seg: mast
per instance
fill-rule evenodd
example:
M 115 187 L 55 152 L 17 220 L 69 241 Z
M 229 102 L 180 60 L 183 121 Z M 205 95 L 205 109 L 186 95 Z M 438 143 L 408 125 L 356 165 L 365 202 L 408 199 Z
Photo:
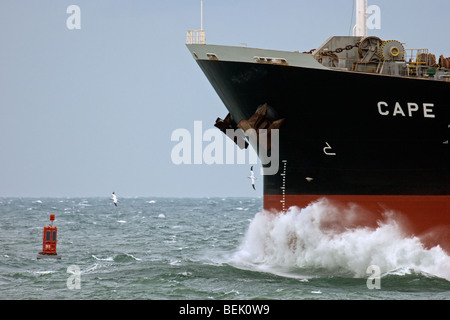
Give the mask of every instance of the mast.
M 203 31 L 203 0 L 201 0 L 201 26 L 200 30 Z
M 188 30 L 187 33 L 187 37 L 186 44 L 205 44 L 205 33 L 203 27 L 203 0 L 201 0 L 201 8 L 200 13 L 201 17 L 200 30 Z
M 356 0 L 356 24 L 354 27 L 353 31 L 353 35 L 356 36 L 367 37 L 367 0 Z

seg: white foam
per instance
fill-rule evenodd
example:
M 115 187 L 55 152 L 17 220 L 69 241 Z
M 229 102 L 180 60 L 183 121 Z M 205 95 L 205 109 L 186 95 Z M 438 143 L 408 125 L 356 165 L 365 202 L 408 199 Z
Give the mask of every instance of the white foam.
M 49 271 L 37 271 L 33 272 L 34 274 L 39 275 L 44 275 L 56 273 L 58 271 L 47 270 Z
M 344 212 L 324 199 L 310 205 L 304 209 L 292 208 L 285 214 L 276 214 L 265 212 L 257 213 L 251 223 L 241 246 L 231 259 L 231 263 L 242 267 L 285 274 L 316 270 L 324 270 L 331 275 L 350 275 L 358 278 L 367 277 L 366 271 L 369 265 L 378 265 L 383 275 L 395 270 L 413 270 L 417 272 L 421 272 L 450 280 L 450 257 L 439 246 L 428 249 L 424 248 L 419 238 L 405 236 L 400 223 L 393 215 L 387 215 L 384 222 L 379 221 L 376 228 L 362 227 L 352 227 L 353 223 L 361 217 L 357 207 L 347 208 Z
M 114 261 L 114 258 L 112 257 L 104 258 L 100 258 L 92 254 L 92 257 L 99 261 Z

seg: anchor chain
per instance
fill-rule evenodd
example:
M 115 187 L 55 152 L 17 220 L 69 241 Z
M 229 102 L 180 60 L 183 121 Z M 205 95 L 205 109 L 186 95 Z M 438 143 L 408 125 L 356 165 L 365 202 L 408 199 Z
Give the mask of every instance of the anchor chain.
M 345 50 L 352 50 L 354 48 L 358 48 L 360 46 L 361 42 L 357 42 L 356 44 L 352 45 L 348 45 L 343 48 L 337 48 L 333 51 L 321 52 L 321 54 L 325 54 L 340 53 L 344 51 Z
M 333 51 L 329 51 L 323 52 L 322 50 L 321 54 L 323 55 L 326 55 L 334 53 L 340 53 L 344 51 L 345 50 L 350 50 L 354 48 L 358 48 L 360 46 L 361 42 L 357 42 L 356 44 L 352 45 L 348 45 L 342 48 L 337 48 Z M 302 52 L 304 53 L 311 54 L 318 49 L 313 49 L 307 52 Z

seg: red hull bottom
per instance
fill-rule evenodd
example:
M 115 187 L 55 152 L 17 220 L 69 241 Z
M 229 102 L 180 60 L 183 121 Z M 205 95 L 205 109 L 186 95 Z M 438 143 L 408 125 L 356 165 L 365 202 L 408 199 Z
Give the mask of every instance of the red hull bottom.
M 377 222 L 386 219 L 386 213 L 393 212 L 396 219 L 400 222 L 403 229 L 408 236 L 418 236 L 426 247 L 431 247 L 439 245 L 450 255 L 450 196 L 446 195 L 442 196 L 389 196 L 367 195 L 285 195 L 264 195 L 264 209 L 269 211 L 280 212 L 284 212 L 289 208 L 295 206 L 302 208 L 306 207 L 311 203 L 323 198 L 325 198 L 339 208 L 344 209 L 339 211 L 345 214 L 346 210 L 355 205 L 359 208 L 356 212 L 360 215 L 352 226 L 378 227 Z

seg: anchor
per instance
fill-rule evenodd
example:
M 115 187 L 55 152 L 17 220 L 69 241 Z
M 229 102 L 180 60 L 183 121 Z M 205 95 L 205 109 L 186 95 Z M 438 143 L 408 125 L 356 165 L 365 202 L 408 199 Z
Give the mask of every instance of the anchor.
M 271 130 L 275 129 L 279 129 L 285 120 L 283 117 L 283 119 L 271 120 L 268 116 L 267 111 L 272 108 L 266 103 L 257 109 L 255 113 L 247 120 L 243 119 L 236 125 L 240 128 L 245 132 L 252 129 L 256 132 L 257 137 L 256 141 L 260 141 L 261 136 L 266 136 L 265 138 L 267 142 L 267 151 L 271 151 Z

